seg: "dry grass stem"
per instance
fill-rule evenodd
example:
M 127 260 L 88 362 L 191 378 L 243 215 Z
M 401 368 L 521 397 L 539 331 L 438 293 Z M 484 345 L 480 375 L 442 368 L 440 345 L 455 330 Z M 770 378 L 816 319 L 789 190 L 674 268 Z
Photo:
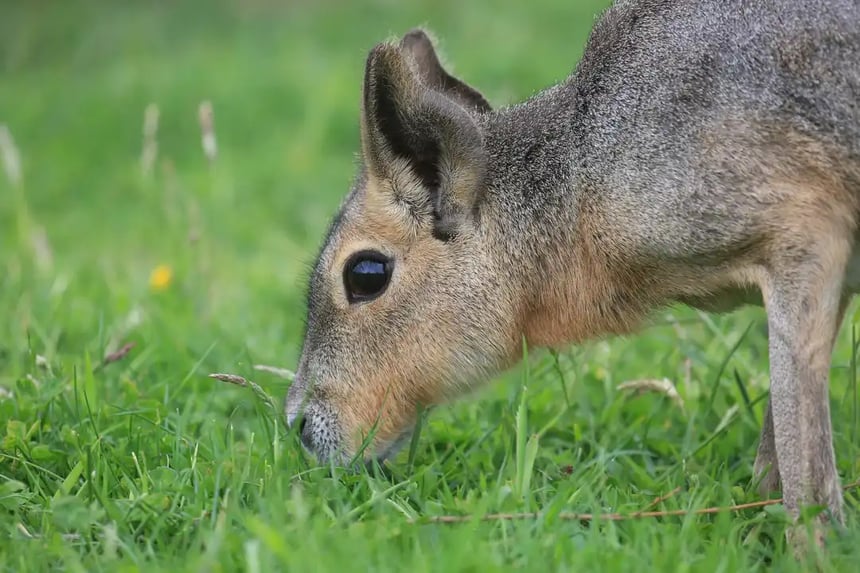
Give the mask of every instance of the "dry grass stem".
M 214 161 L 217 155 L 217 145 L 214 127 L 214 112 L 211 102 L 207 101 L 203 101 L 200 105 L 198 111 L 198 115 L 201 131 L 203 151 L 207 158 L 210 162 Z
M 43 227 L 38 226 L 32 230 L 30 238 L 37 266 L 43 271 L 50 270 L 53 266 L 53 254 L 47 234 Z
M 258 365 L 254 365 L 254 369 L 258 371 L 266 372 L 287 380 L 293 381 L 295 378 L 295 374 L 293 371 L 283 368 L 260 364 L 256 364 Z
M 684 410 L 684 402 L 673 383 L 667 378 L 661 379 L 649 379 L 635 380 L 622 383 L 617 386 L 617 390 L 628 390 L 636 393 L 653 392 L 664 394 L 677 404 L 680 409 Z
M 0 124 L 0 158 L 2 158 L 3 168 L 10 183 L 15 187 L 20 185 L 22 178 L 22 172 L 20 154 L 9 129 L 5 124 Z
M 664 502 L 675 495 L 681 491 L 681 487 L 679 486 L 674 489 L 668 493 L 657 497 L 645 508 L 650 509 Z
M 103 360 L 102 364 L 103 366 L 112 363 L 117 362 L 125 358 L 136 345 L 133 341 L 125 344 L 117 350 L 106 355 Z
M 159 109 L 156 104 L 150 103 L 146 108 L 144 114 L 143 137 L 143 144 L 141 156 L 141 168 L 145 175 L 151 173 L 158 155 L 158 149 L 157 136 L 159 121 Z
M 280 410 L 276 405 L 275 401 L 262 387 L 250 380 L 238 375 L 223 373 L 211 373 L 208 377 L 215 379 L 242 387 L 250 388 L 260 400 L 264 402 L 273 412 L 276 415 L 280 416 Z
M 602 514 L 563 512 L 556 515 L 555 519 L 570 521 L 620 521 L 643 518 L 681 517 L 689 515 L 705 515 L 729 512 L 738 512 L 750 509 L 755 509 L 783 503 L 783 498 L 778 498 L 729 506 L 701 508 L 692 510 L 640 511 L 627 514 L 621 513 L 608 513 Z M 477 519 L 481 521 L 508 521 L 536 519 L 541 516 L 541 512 L 522 512 L 520 513 L 497 513 L 487 514 L 479 517 L 467 515 L 458 516 L 450 515 L 433 516 L 408 520 L 412 524 L 431 523 L 452 524 L 468 522 Z M 860 487 L 860 480 L 846 485 L 843 489 L 848 490 Z M 652 507 L 662 499 L 659 498 L 648 506 Z M 674 494 L 677 489 L 666 496 Z

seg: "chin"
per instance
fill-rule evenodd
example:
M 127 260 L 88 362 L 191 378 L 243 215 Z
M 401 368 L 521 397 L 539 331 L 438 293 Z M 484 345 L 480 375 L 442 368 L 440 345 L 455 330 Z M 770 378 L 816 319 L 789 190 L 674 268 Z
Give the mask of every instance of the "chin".
M 392 458 L 397 455 L 410 440 L 413 434 L 413 429 L 404 430 L 397 438 L 396 438 L 383 448 L 380 448 L 378 452 L 373 457 L 377 462 L 381 463 L 388 459 Z

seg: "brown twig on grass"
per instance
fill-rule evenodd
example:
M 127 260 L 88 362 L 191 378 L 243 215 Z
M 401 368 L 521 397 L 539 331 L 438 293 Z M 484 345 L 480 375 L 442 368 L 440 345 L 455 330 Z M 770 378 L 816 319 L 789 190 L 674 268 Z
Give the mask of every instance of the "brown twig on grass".
M 93 368 L 93 372 L 97 372 L 109 364 L 123 360 L 137 344 L 134 342 L 130 342 L 125 344 L 117 350 L 108 354 L 103 358 L 102 362 L 98 364 Z
M 682 490 L 680 486 L 674 489 L 668 493 L 657 497 L 645 508 L 650 509 L 667 500 Z
M 120 349 L 105 356 L 102 363 L 104 365 L 119 361 L 125 358 L 129 353 L 137 344 L 134 342 L 129 342 L 122 346 Z
M 783 499 L 779 498 L 729 506 L 703 508 L 692 510 L 640 511 L 627 514 L 619 513 L 611 513 L 601 514 L 562 512 L 556 515 L 556 519 L 579 521 L 620 521 L 641 518 L 651 518 L 714 514 L 726 512 L 737 512 L 749 509 L 754 509 L 782 503 Z M 524 512 L 520 513 L 494 513 L 476 517 L 480 521 L 509 521 L 535 519 L 540 516 L 540 512 Z M 433 523 L 451 524 L 469 522 L 476 518 L 475 516 L 467 516 L 442 515 L 408 520 L 411 524 Z M 860 480 L 844 486 L 843 490 L 848 490 L 860 487 Z

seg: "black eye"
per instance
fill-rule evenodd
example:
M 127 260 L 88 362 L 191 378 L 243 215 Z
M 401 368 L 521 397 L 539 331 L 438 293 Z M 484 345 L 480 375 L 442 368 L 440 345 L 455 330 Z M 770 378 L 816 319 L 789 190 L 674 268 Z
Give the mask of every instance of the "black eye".
M 352 303 L 371 300 L 382 294 L 388 285 L 393 269 L 393 261 L 380 253 L 373 251 L 363 251 L 353 254 L 348 260 L 344 269 L 344 284 L 348 300 Z

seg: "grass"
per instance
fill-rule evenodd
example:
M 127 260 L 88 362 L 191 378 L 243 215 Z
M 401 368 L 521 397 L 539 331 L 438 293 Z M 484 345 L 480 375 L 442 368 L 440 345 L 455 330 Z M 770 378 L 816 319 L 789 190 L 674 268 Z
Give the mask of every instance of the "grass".
M 650 506 L 656 497 L 681 489 L 652 509 L 688 509 L 755 501 L 749 483 L 767 386 L 767 344 L 762 311 L 749 309 L 719 318 L 678 307 L 655 317 L 654 325 L 634 337 L 595 342 L 557 354 L 539 351 L 478 394 L 425 416 L 419 437 L 393 461 L 359 474 L 314 465 L 255 392 L 207 378 L 209 372 L 231 372 L 254 380 L 280 402 L 289 382 L 253 367 L 254 363 L 294 368 L 301 343 L 304 280 L 325 228 L 350 180 L 357 143 L 359 87 L 365 53 L 377 40 L 424 22 L 436 31 L 456 72 L 481 88 L 495 105 L 516 101 L 565 76 L 577 60 L 600 2 L 336 2 L 199 2 L 180 3 L 82 2 L 5 2 L 0 20 L 0 115 L 20 152 L 22 177 L 17 185 L 0 175 L 0 544 L 0 568 L 10 571 L 331 571 L 673 570 L 684 571 L 804 570 L 786 553 L 781 506 L 730 514 L 591 523 L 558 519 L 560 512 L 633 512 Z M 840 335 L 832 369 L 832 404 L 840 474 L 846 482 L 860 476 L 855 305 Z M 825 571 L 853 571 L 860 556 L 857 491 L 847 493 L 849 526 L 820 564 Z M 143 111 L 153 102 L 159 109 L 158 154 L 150 172 L 141 169 Z M 429 516 L 539 511 L 537 519 L 445 525 L 424 523 Z M 211 162 L 202 151 L 197 114 L 202 101 L 212 102 L 219 154 Z M 684 405 L 657 391 L 634 396 L 617 385 L 642 378 L 670 379 Z M 125 356 L 107 364 L 102 359 L 131 343 Z

